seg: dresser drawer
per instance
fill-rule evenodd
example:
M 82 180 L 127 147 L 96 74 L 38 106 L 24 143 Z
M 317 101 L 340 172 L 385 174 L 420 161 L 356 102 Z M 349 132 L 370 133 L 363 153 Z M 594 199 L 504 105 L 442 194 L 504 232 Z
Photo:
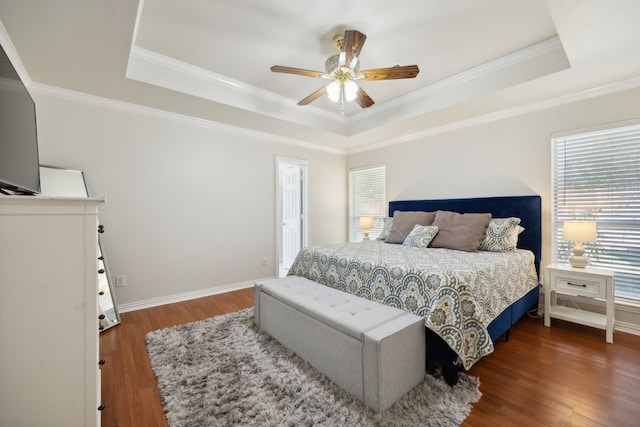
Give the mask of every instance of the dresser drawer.
M 587 276 L 583 276 L 578 274 L 568 274 L 560 272 L 561 273 L 552 273 L 551 278 L 553 289 L 559 292 L 583 296 L 606 299 L 606 278 L 591 275 Z

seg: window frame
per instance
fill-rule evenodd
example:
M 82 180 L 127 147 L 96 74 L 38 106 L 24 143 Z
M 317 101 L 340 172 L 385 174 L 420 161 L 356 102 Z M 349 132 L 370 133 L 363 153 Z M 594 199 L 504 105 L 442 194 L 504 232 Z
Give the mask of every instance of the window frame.
M 386 168 L 385 164 L 375 164 L 349 169 L 349 184 L 348 229 L 348 238 L 350 242 L 362 241 L 365 231 L 359 228 L 359 218 L 363 216 L 369 216 L 373 218 L 373 225 L 369 232 L 369 239 L 375 240 L 382 230 L 384 222 L 384 219 L 387 215 L 386 184 Z M 353 191 L 358 191 L 354 187 L 354 178 L 355 174 L 370 172 L 374 172 L 377 168 L 382 171 L 381 186 L 382 196 L 377 198 L 370 206 L 364 208 L 359 202 L 357 207 Z M 380 185 L 380 181 L 376 184 Z
M 597 242 L 584 244 L 589 266 L 607 268 L 616 271 L 616 284 L 615 299 L 640 305 L 640 173 L 634 165 L 640 163 L 640 119 L 551 134 L 551 262 L 566 263 L 574 243 L 562 241 L 562 223 L 566 220 L 593 220 L 598 224 Z

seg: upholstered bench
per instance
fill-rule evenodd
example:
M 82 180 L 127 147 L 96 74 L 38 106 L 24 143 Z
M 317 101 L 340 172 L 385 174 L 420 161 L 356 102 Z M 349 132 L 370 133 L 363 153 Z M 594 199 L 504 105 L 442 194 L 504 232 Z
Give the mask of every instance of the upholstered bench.
M 383 411 L 423 380 L 425 373 L 425 328 L 423 319 L 402 310 L 367 300 L 297 276 L 291 276 L 284 278 L 261 281 L 255 284 L 255 322 L 259 327 L 313 366 L 342 388 L 376 411 Z

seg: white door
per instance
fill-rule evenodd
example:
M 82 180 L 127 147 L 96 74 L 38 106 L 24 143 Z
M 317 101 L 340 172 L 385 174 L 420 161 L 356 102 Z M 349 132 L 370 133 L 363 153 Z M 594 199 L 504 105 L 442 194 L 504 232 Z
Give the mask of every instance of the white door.
M 282 264 L 285 269 L 290 268 L 295 258 L 302 246 L 302 206 L 301 165 L 285 164 L 280 164 L 280 171 L 282 187 Z
M 309 186 L 308 179 L 309 161 L 280 157 L 276 157 L 276 164 L 277 175 L 276 192 L 277 221 L 276 226 L 277 237 L 276 249 L 279 259 L 277 277 L 285 277 L 299 251 L 308 244 L 308 190 Z

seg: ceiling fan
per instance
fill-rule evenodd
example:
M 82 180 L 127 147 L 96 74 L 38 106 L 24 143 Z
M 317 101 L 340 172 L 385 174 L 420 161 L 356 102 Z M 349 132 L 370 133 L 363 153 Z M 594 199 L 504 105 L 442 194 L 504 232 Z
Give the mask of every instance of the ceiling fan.
M 368 108 L 374 104 L 373 99 L 355 82 L 360 81 L 370 81 L 415 78 L 419 72 L 418 65 L 402 66 L 397 66 L 359 71 L 359 55 L 366 39 L 366 35 L 354 30 L 348 30 L 343 34 L 336 35 L 333 39 L 334 45 L 340 50 L 339 54 L 329 57 L 325 64 L 325 72 L 316 71 L 276 65 L 271 67 L 272 72 L 286 73 L 312 77 L 317 77 L 332 80 L 330 84 L 319 89 L 300 101 L 297 105 L 307 105 L 326 93 L 332 101 L 340 102 L 342 107 L 341 112 L 344 116 L 344 103 L 354 100 L 363 108 Z

